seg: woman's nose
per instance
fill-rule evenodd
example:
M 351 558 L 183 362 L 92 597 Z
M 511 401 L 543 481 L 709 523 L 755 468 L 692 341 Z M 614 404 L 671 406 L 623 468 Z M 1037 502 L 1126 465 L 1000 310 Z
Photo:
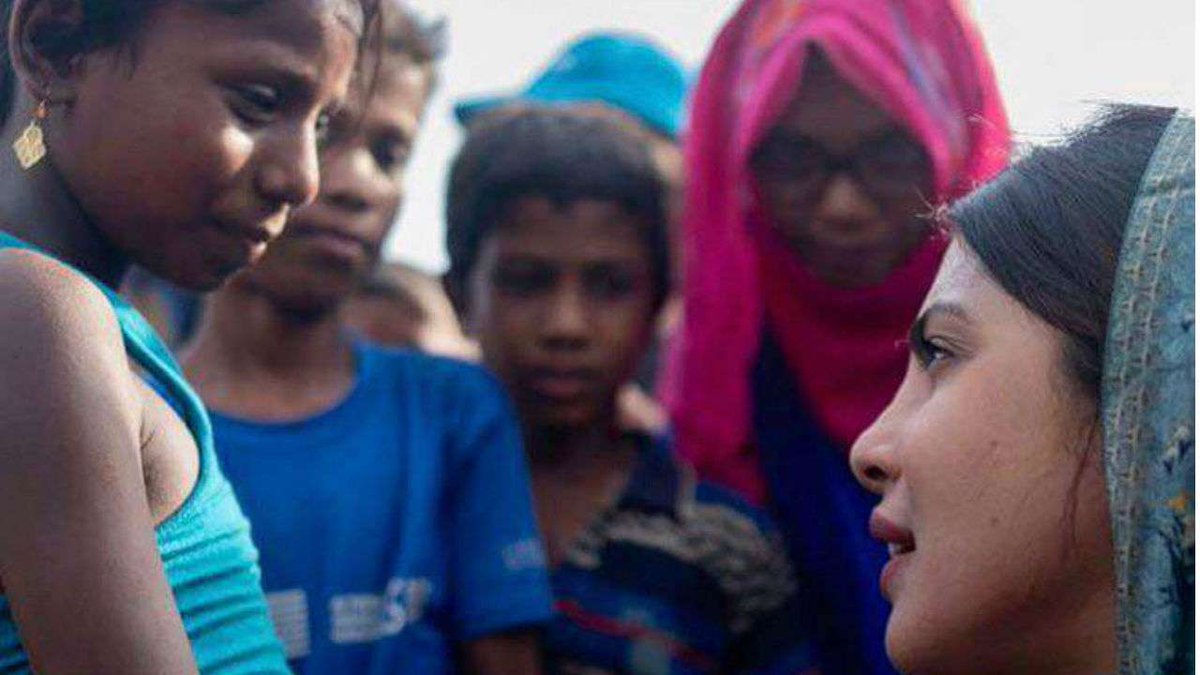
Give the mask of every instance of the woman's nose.
M 896 422 L 894 415 L 895 399 L 873 424 L 861 434 L 852 446 L 850 457 L 851 469 L 859 483 L 874 494 L 883 495 L 890 484 L 895 482 L 900 474 L 895 459 L 894 426 Z

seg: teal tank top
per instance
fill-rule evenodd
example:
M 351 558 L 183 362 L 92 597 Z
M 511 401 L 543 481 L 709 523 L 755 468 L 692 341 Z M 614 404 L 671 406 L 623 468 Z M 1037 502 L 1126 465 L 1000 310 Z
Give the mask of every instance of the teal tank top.
M 206 674 L 288 673 L 284 656 L 273 629 L 261 587 L 258 555 L 250 537 L 249 525 L 216 461 L 210 419 L 201 401 L 182 376 L 181 370 L 166 346 L 138 312 L 107 286 L 80 272 L 108 297 L 120 325 L 126 352 L 169 397 L 169 402 L 182 415 L 199 448 L 199 474 L 195 488 L 178 511 L 156 528 L 157 546 L 200 672 Z M 0 594 L 0 673 L 32 673 L 6 597 Z M 22 248 L 46 253 L 6 233 L 0 231 L 0 248 Z

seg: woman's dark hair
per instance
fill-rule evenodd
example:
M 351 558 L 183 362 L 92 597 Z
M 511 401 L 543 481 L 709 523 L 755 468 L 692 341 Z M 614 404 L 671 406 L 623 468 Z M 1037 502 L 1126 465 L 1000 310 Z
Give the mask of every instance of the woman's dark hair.
M 78 25 L 62 31 L 48 30 L 36 39 L 39 50 L 48 56 L 60 58 L 65 62 L 72 56 L 119 45 L 131 44 L 150 12 L 168 0 L 79 0 L 82 16 Z M 16 76 L 10 59 L 8 37 L 15 0 L 0 0 L 0 14 L 3 18 L 0 36 L 0 123 L 5 122 L 11 110 L 15 94 Z M 272 0 L 189 0 L 202 4 L 210 5 L 219 10 L 234 14 L 250 10 Z M 360 49 L 373 31 L 377 30 L 378 0 L 356 0 L 363 10 L 364 28 L 360 43 Z
M 1083 391 L 1099 402 L 1107 325 L 1116 270 L 1127 220 L 1150 158 L 1175 109 L 1132 105 L 1108 105 L 1092 122 L 1067 137 L 1062 143 L 1035 148 L 997 178 L 951 207 L 947 215 L 953 230 L 971 247 L 993 279 L 1025 308 L 1066 335 L 1065 362 L 1068 375 L 1081 385 Z
M 506 208 L 521 197 L 544 197 L 560 208 L 586 199 L 615 203 L 637 220 L 653 266 L 651 273 L 655 289 L 655 310 L 661 306 L 669 287 L 670 272 L 665 209 L 665 188 L 652 157 L 638 130 L 616 117 L 568 108 L 533 107 L 498 111 L 472 125 L 467 139 L 452 166 L 447 197 L 447 245 L 450 262 L 448 281 L 456 303 L 461 301 L 482 244 L 505 215 Z

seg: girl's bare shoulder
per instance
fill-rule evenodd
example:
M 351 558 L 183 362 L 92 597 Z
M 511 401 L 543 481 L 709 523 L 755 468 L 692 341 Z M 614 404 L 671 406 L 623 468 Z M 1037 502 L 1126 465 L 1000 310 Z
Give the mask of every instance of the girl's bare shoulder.
M 30 251 L 0 250 L 0 372 L 0 397 L 9 411 L 32 413 L 44 408 L 70 418 L 74 414 L 86 419 L 93 412 L 80 404 L 86 401 L 103 401 L 102 407 L 93 413 L 135 424 L 138 411 L 132 377 L 115 313 L 101 290 L 81 274 L 45 256 Z
M 0 327 L 0 344 L 25 344 L 33 348 L 41 345 L 45 350 L 73 346 L 94 356 L 99 352 L 112 351 L 117 359 L 124 360 L 119 326 L 108 300 L 100 289 L 80 273 L 42 254 L 24 250 L 0 249 Z

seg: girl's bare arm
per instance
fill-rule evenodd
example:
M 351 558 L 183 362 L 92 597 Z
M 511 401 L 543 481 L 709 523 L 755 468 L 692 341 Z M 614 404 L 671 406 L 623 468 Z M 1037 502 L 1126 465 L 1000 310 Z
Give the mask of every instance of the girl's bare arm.
M 141 409 L 116 320 L 103 295 L 87 281 L 38 256 L 16 252 L 0 253 L 0 447 L 0 579 L 34 669 L 40 673 L 110 673 L 159 675 L 196 672 L 193 656 L 161 564 L 143 478 L 139 444 Z

